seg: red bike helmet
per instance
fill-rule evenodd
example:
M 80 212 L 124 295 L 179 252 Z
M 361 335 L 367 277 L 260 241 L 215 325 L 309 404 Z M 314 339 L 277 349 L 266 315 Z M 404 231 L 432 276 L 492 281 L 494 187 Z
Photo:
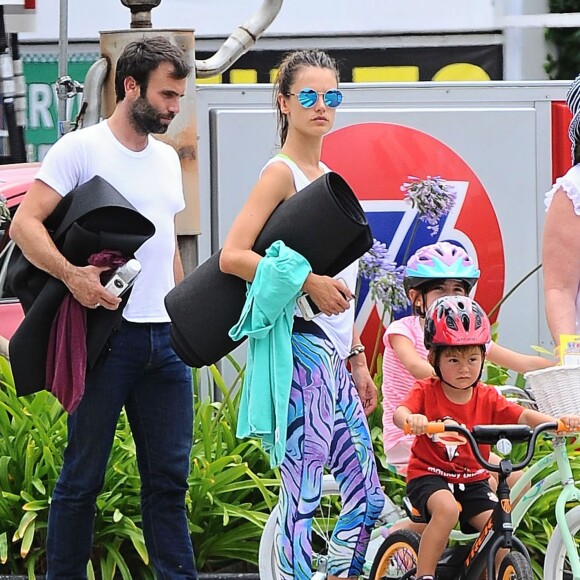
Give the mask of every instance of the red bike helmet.
M 471 298 L 464 296 L 447 296 L 438 299 L 431 305 L 426 314 L 424 334 L 425 345 L 427 349 L 438 346 L 486 345 L 491 339 L 491 329 L 489 320 L 483 309 Z

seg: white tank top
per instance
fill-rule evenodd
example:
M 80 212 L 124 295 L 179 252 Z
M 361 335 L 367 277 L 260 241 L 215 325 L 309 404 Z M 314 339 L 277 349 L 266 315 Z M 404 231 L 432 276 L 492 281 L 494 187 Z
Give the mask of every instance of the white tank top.
M 344 359 L 348 356 L 351 348 L 355 314 L 355 303 L 351 300 L 349 309 L 338 315 L 329 315 L 320 314 L 312 320 L 321 328 L 332 343 L 340 357 Z M 271 164 L 277 162 L 285 163 L 292 171 L 296 192 L 300 191 L 312 182 L 298 166 L 287 156 L 279 153 L 267 162 L 262 171 Z M 358 260 L 357 260 L 333 277 L 344 280 L 351 292 L 355 294 L 358 271 Z M 331 171 L 326 165 L 320 163 L 321 169 L 326 173 Z M 303 317 L 300 311 L 296 306 L 294 314 L 298 317 Z

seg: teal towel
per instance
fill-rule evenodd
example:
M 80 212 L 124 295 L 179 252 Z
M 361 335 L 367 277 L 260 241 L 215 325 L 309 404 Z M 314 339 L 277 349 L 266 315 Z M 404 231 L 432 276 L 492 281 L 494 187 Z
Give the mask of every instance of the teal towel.
M 264 258 L 260 260 L 253 282 L 249 284 L 246 300 L 240 319 L 228 334 L 235 341 L 245 336 L 249 338 L 247 362 L 242 390 L 237 431 L 237 437 L 255 437 L 260 439 L 265 450 L 269 451 L 272 468 L 281 464 L 285 453 L 289 399 L 292 379 L 293 363 L 291 340 L 295 302 L 311 269 L 306 259 L 280 241 L 276 241 L 267 250 Z

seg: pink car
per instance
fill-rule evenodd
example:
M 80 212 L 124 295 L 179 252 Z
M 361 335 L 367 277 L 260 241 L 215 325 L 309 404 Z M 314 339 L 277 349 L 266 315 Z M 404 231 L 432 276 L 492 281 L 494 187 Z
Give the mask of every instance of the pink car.
M 0 335 L 10 338 L 20 323 L 23 317 L 23 312 L 20 304 L 7 284 L 7 276 L 11 264 L 10 260 L 15 244 L 10 240 L 8 228 L 9 224 L 3 223 L 0 227 Z M 25 164 L 0 165 L 0 195 L 6 199 L 9 208 L 13 214 L 31 185 L 40 165 L 39 163 L 23 163 Z

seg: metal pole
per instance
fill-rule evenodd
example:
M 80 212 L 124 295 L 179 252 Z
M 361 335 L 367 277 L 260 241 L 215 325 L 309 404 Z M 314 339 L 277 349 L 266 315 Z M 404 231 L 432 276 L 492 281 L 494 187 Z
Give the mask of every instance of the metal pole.
M 24 144 L 21 138 L 22 134 L 17 125 L 15 107 L 15 87 L 13 65 L 12 57 L 9 50 L 8 39 L 5 28 L 4 15 L 4 8 L 0 5 L 0 72 L 1 82 L 2 104 L 4 115 L 4 122 L 8 132 L 8 138 L 10 149 L 10 162 L 21 162 L 26 161 Z
M 59 79 L 65 78 L 68 73 L 68 0 L 60 0 L 60 14 L 59 37 L 59 52 L 58 73 Z M 58 107 L 58 139 L 67 131 L 64 130 L 67 120 L 67 93 L 66 86 L 59 82 L 57 85 Z
M 261 35 L 270 25 L 281 9 L 284 0 L 263 0 L 261 7 L 251 18 L 240 26 L 232 33 L 215 54 L 208 59 L 195 61 L 196 77 L 205 78 L 219 74 L 231 66 L 236 60 L 250 49 Z

